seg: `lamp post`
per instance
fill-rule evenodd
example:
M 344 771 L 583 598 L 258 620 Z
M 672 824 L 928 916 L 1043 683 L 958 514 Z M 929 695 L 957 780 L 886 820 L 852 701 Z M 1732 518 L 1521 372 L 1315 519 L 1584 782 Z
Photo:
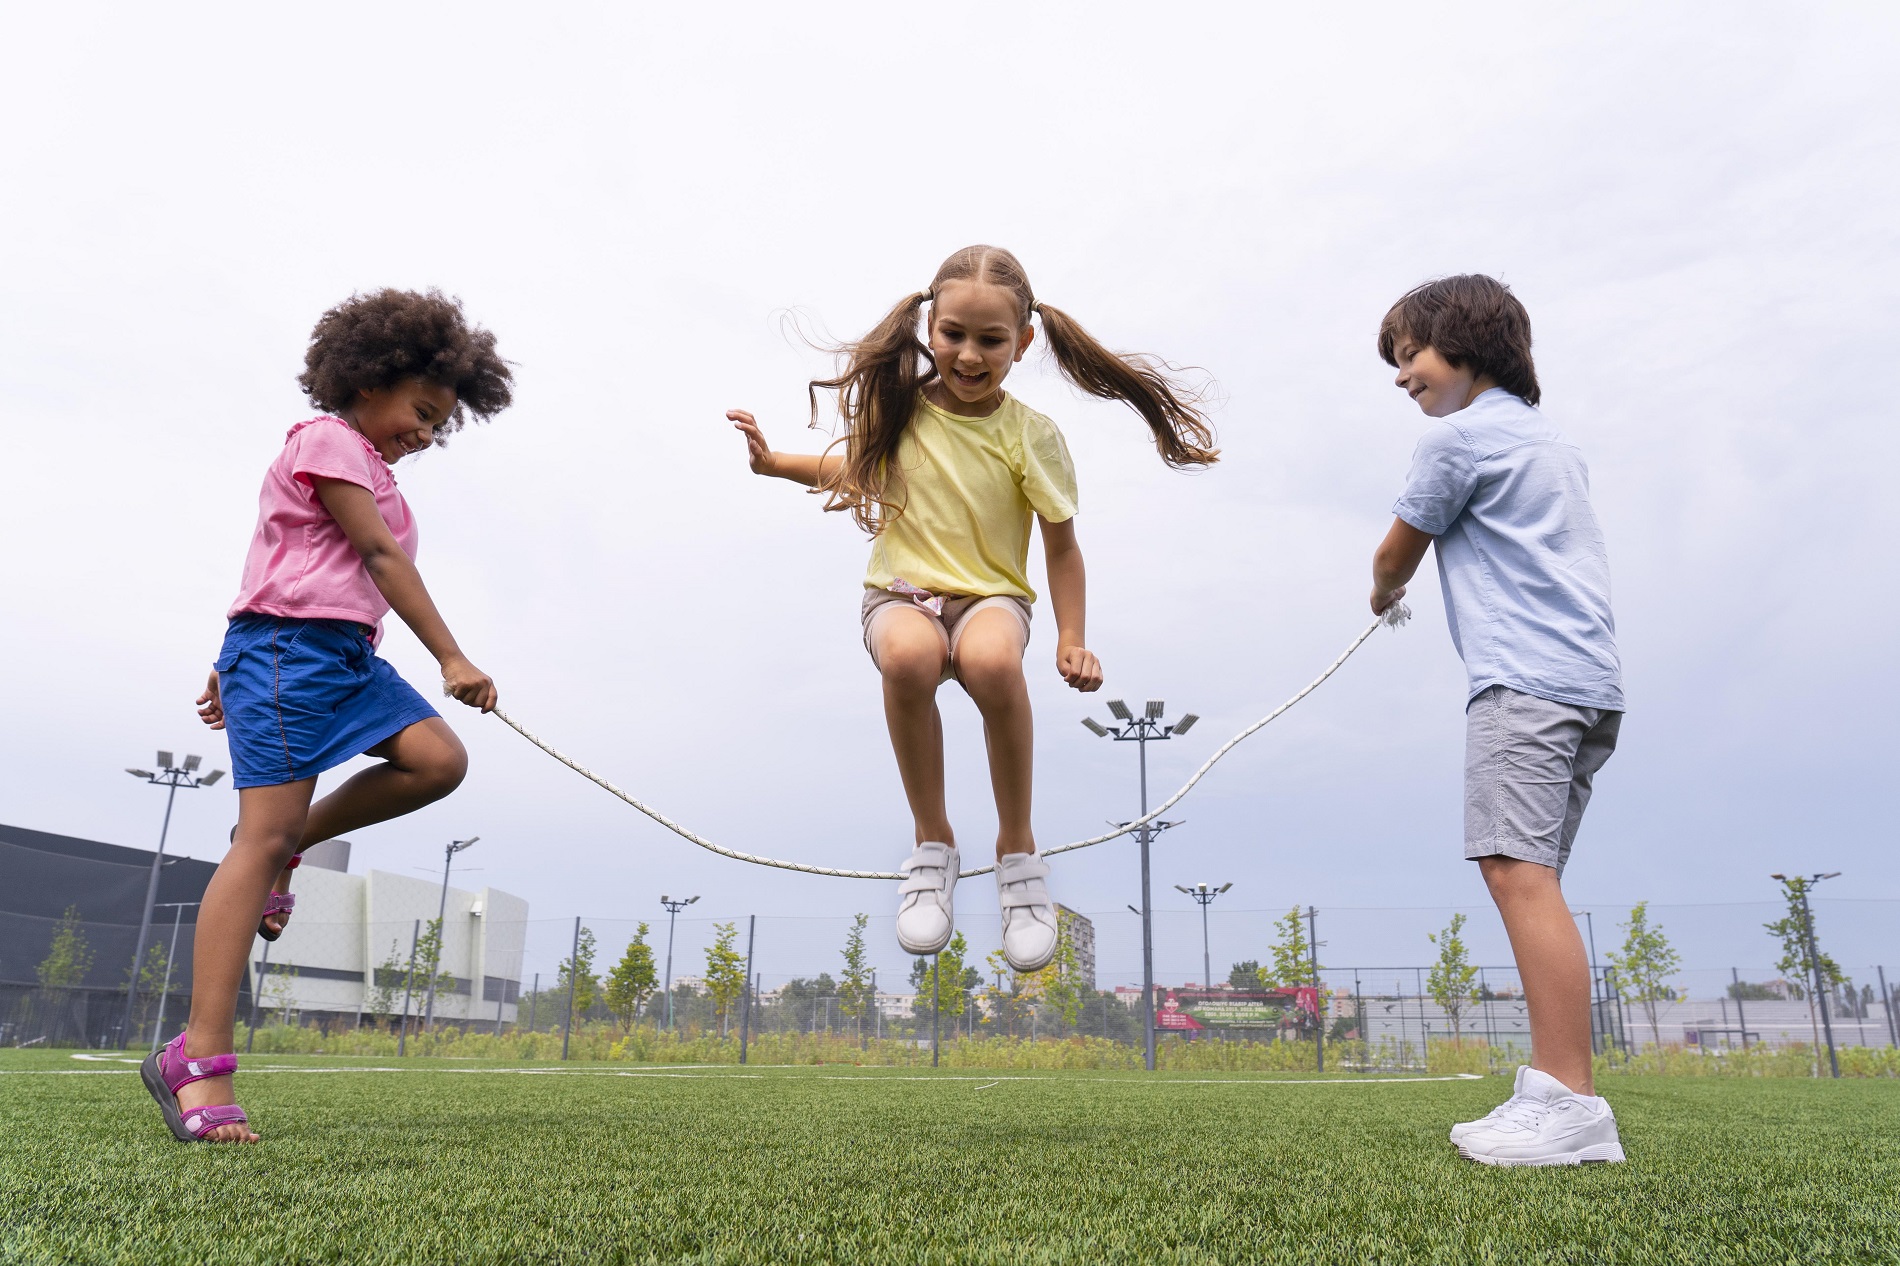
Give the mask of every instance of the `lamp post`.
M 139 930 L 135 941 L 125 1014 L 121 1032 L 122 1041 L 129 1037 L 134 1013 L 138 980 L 146 943 L 148 939 L 176 789 L 214 785 L 225 776 L 225 771 L 214 769 L 198 775 L 202 758 L 194 754 L 186 755 L 183 762 L 175 766 L 171 751 L 156 752 L 159 772 L 128 768 L 126 772 L 151 784 L 166 787 L 168 792 L 160 839 L 150 870 Z
M 1188 895 L 1200 905 L 1203 917 L 1204 967 L 1204 987 L 1211 990 L 1211 956 L 1209 947 L 1208 908 L 1213 900 L 1233 887 L 1231 881 L 1215 888 L 1202 881 L 1191 887 L 1175 884 L 1177 890 Z
M 444 875 L 440 894 L 435 933 L 434 951 L 430 965 L 431 976 L 426 999 L 423 1027 L 425 1031 L 433 1031 L 433 1006 L 444 946 L 446 899 L 453 856 L 478 842 L 479 836 L 451 841 L 446 845 Z
M 1822 962 L 1818 953 L 1808 892 L 1814 884 L 1839 876 L 1839 871 L 1809 875 L 1799 889 L 1802 912 L 1802 928 L 1812 971 L 1812 986 L 1819 1002 L 1821 1018 L 1829 1055 L 1831 1076 L 1837 1080 L 1840 1076 L 1838 1059 L 1832 1032 L 1828 1001 L 1828 983 Z M 1775 873 L 1772 878 L 1786 882 L 1786 876 Z
M 674 1009 L 671 988 L 671 973 L 673 961 L 674 933 L 675 920 L 679 911 L 701 899 L 698 895 L 682 899 L 675 899 L 663 894 L 660 900 L 669 913 L 669 928 L 664 990 L 666 995 L 666 1026 L 670 1032 L 674 1027 Z
M 1117 723 L 1105 726 L 1091 718 L 1083 718 L 1082 724 L 1096 736 L 1138 743 L 1141 817 L 1148 816 L 1146 742 L 1165 740 L 1188 731 L 1200 718 L 1189 712 L 1171 726 L 1160 721 L 1166 705 L 1160 700 L 1148 700 L 1143 715 L 1137 718 L 1122 699 L 1108 700 L 1107 706 Z M 1151 1072 L 1155 1067 L 1155 1025 L 1153 987 L 1153 951 L 1150 870 L 1150 846 L 1154 837 L 1180 822 L 1154 822 L 1138 827 L 1141 880 L 1141 907 L 1143 954 L 1144 1067 Z

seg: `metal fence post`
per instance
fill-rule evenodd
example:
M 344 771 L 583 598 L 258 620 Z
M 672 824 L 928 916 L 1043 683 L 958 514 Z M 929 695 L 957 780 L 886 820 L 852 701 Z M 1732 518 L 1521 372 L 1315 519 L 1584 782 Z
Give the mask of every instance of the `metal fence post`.
M 414 973 L 419 941 L 420 920 L 416 919 L 412 931 L 412 947 L 405 982 L 405 993 L 399 1033 L 399 1056 L 406 1055 L 406 1037 L 410 1006 L 413 998 Z
M 739 1062 L 742 1066 L 747 1063 L 749 1043 L 749 1027 L 753 988 L 753 969 L 756 923 L 756 914 L 748 917 L 748 945 L 743 992 L 741 1042 Z
M 537 1032 L 537 1014 L 539 987 L 538 989 L 539 972 L 533 974 L 533 981 L 530 993 L 530 1033 Z
M 578 943 L 581 927 L 581 918 L 577 915 L 575 919 L 573 942 L 568 968 L 570 980 L 563 1034 L 562 1057 L 563 1062 L 569 1058 L 569 1046 L 577 981 L 579 972 L 578 955 Z
M 1736 1003 L 1737 1017 L 1738 1026 L 1740 1030 L 1742 1048 L 1744 1052 L 1748 1049 L 1748 1038 L 1741 986 L 1738 969 L 1731 967 L 1732 982 L 1731 993 Z
M 1889 1031 L 1890 1045 L 1900 1046 L 1900 1028 L 1896 1028 L 1892 994 L 1889 990 L 1884 975 L 1884 966 L 1878 966 L 1877 970 L 1880 986 L 1884 1013 Z
M 266 941 L 264 946 L 263 957 L 255 966 L 253 981 L 253 994 L 247 1027 L 246 1055 L 252 1052 L 256 1028 L 258 1001 L 263 984 L 263 978 L 267 972 L 270 942 Z
M 941 978 L 942 955 L 940 951 L 936 957 L 930 973 L 932 989 L 932 1065 L 934 1069 L 939 1066 L 939 1017 L 941 994 Z
M 1307 916 L 1309 927 L 1309 960 L 1313 976 L 1315 992 L 1315 1023 L 1317 1072 L 1324 1073 L 1324 1059 L 1325 1021 L 1320 994 L 1323 987 L 1317 961 L 1316 908 L 1309 905 Z
M 175 914 L 174 927 L 167 954 L 166 967 L 161 993 L 161 999 L 155 1023 L 151 1051 L 155 1053 L 161 1040 L 168 999 L 169 987 L 184 903 L 174 903 Z

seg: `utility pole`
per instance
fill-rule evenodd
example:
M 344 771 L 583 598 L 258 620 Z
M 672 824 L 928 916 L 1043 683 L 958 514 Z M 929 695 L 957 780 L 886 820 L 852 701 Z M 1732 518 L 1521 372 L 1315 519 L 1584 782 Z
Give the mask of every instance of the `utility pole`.
M 1599 973 L 1594 939 L 1593 920 L 1590 910 L 1570 911 L 1573 918 L 1580 914 L 1585 918 L 1589 946 L 1592 1038 L 1593 1052 L 1600 1054 L 1605 1053 L 1606 1044 L 1600 1035 L 1600 1031 L 1607 1029 L 1599 996 Z
M 676 917 L 678 912 L 701 899 L 698 895 L 682 899 L 673 899 L 663 894 L 660 900 L 669 913 L 669 929 L 664 988 L 666 997 L 665 1024 L 670 1032 L 674 1027 L 674 1010 L 671 986 L 671 975 L 673 962 L 674 932 Z
M 1211 957 L 1209 945 L 1208 909 L 1214 899 L 1233 887 L 1231 881 L 1215 888 L 1204 882 L 1189 887 L 1177 884 L 1175 889 L 1188 895 L 1199 904 L 1203 917 L 1204 971 L 1204 988 L 1211 990 Z
M 174 766 L 172 752 L 157 751 L 159 773 L 129 767 L 124 771 L 151 784 L 166 787 L 168 792 L 158 848 L 152 860 L 138 934 L 135 940 L 125 1013 L 121 1028 L 121 1043 L 130 1040 L 139 977 L 153 913 L 176 791 L 182 786 L 189 789 L 214 785 L 225 776 L 225 771 L 212 769 L 201 776 L 197 774 L 203 758 L 189 753 L 181 764 Z
M 1324 1073 L 1324 1054 L 1325 1022 L 1320 993 L 1322 987 L 1317 960 L 1316 908 L 1310 905 L 1307 912 L 1309 927 L 1309 960 L 1315 993 L 1315 1022 L 1317 1070 Z
M 939 1019 L 941 995 L 941 977 L 942 953 L 940 950 L 929 973 L 932 985 L 932 1068 L 939 1067 Z
M 1146 742 L 1163 741 L 1186 733 L 1200 718 L 1189 712 L 1171 726 L 1160 721 L 1166 708 L 1162 700 L 1148 700 L 1142 717 L 1136 717 L 1121 698 L 1107 701 L 1106 705 L 1118 723 L 1105 726 L 1091 718 L 1083 718 L 1082 724 L 1098 737 L 1109 737 L 1119 742 L 1134 742 L 1138 745 L 1141 818 L 1148 817 Z M 1143 963 L 1144 1068 L 1154 1071 L 1156 1043 L 1154 1000 L 1152 913 L 1150 874 L 1151 841 L 1163 831 L 1183 824 L 1179 822 L 1152 822 L 1137 828 L 1140 860 Z
M 446 930 L 445 921 L 446 901 L 453 855 L 477 843 L 479 836 L 464 840 L 452 841 L 446 846 L 444 874 L 440 894 L 435 936 L 435 947 L 430 966 L 431 974 L 427 992 L 423 1028 L 432 1031 L 433 1023 L 433 1007 L 442 958 L 445 950 Z
M 412 931 L 412 948 L 405 983 L 405 995 L 399 1035 L 399 1056 L 406 1054 L 406 1044 L 407 1024 L 413 993 L 413 988 L 420 929 L 420 920 L 416 919 Z

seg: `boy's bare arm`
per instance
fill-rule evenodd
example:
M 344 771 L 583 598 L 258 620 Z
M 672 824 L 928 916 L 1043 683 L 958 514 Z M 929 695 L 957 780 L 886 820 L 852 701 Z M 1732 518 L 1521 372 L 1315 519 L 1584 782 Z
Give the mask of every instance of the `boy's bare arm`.
M 1373 584 L 1371 603 L 1373 613 L 1382 615 L 1391 604 L 1404 596 L 1407 583 L 1411 580 L 1435 538 L 1396 517 L 1392 526 L 1375 552 L 1373 563 Z

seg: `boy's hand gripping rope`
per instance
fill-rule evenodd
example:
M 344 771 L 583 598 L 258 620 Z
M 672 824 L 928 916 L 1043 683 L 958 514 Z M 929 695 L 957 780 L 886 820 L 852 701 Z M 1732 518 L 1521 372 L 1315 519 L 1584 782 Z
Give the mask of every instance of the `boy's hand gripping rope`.
M 1143 817 L 1124 824 L 1107 833 L 1038 851 L 1048 856 L 1097 845 L 1138 830 L 1157 819 L 1182 799 L 1229 751 L 1296 705 L 1334 674 L 1381 626 L 1399 627 L 1409 619 L 1410 611 L 1401 603 L 1396 603 L 1366 627 L 1324 671 L 1267 715 L 1245 728 L 1215 751 L 1176 792 Z M 810 874 L 854 879 L 903 880 L 901 873 L 828 867 L 766 857 L 722 846 L 695 834 L 593 772 L 536 736 L 498 707 L 494 715 L 541 750 L 674 833 L 708 851 L 735 860 Z M 994 863 L 959 872 L 962 879 L 992 872 Z

